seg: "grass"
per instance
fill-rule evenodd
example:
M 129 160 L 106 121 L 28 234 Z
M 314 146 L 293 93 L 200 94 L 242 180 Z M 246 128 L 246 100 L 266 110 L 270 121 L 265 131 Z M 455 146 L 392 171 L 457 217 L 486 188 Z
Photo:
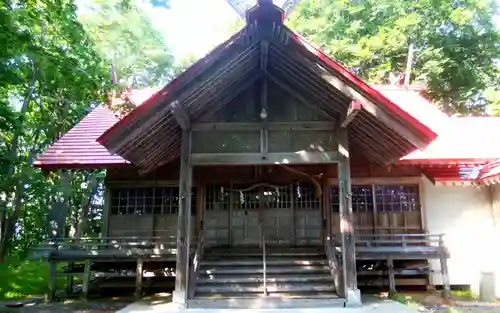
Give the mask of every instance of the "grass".
M 475 293 L 470 289 L 465 289 L 467 290 L 452 290 L 451 292 L 451 296 L 455 298 L 458 298 L 462 300 L 477 300 L 479 299 L 479 295 Z
M 7 259 L 5 263 L 0 265 L 0 300 L 5 300 L 20 299 L 36 295 L 43 295 L 46 291 L 48 287 L 49 275 L 49 267 L 48 263 L 39 260 L 27 261 L 28 260 L 21 261 L 13 259 Z M 64 278 L 58 278 L 57 283 L 57 288 L 62 288 L 65 282 Z

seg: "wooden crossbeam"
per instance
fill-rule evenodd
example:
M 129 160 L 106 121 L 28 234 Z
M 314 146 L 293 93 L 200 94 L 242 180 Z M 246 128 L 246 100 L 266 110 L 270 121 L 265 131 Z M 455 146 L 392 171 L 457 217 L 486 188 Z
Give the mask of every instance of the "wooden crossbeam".
M 320 130 L 331 131 L 335 130 L 335 121 L 305 121 L 303 122 L 269 122 L 266 129 L 271 130 L 283 131 Z M 192 123 L 192 131 L 258 131 L 262 129 L 262 124 L 257 122 L 235 122 L 231 123 Z
M 177 122 L 181 128 L 186 130 L 190 128 L 190 119 L 188 114 L 185 109 L 178 101 L 175 101 L 171 103 L 170 104 L 171 111 L 175 118 Z
M 326 152 L 298 151 L 300 152 L 278 153 L 193 153 L 191 156 L 191 161 L 193 165 L 243 165 L 288 164 L 322 164 L 329 163 L 327 164 L 337 163 L 338 157 L 338 152 Z
M 353 121 L 357 114 L 361 111 L 362 107 L 360 103 L 356 101 L 352 101 L 348 108 L 347 113 L 343 121 L 342 121 L 340 126 L 343 128 L 345 128 Z

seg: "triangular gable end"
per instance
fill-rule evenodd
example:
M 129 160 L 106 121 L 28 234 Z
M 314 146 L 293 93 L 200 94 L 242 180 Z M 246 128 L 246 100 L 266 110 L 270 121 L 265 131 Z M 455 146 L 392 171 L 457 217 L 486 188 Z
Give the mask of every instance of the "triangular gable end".
M 181 128 L 199 119 L 206 114 L 226 106 L 264 79 L 286 91 L 314 110 L 324 112 L 328 116 L 349 128 L 349 141 L 367 154 L 369 160 L 382 164 L 391 163 L 415 149 L 424 147 L 437 136 L 431 129 L 410 115 L 345 68 L 308 44 L 279 21 L 273 21 L 272 27 L 265 27 L 270 23 L 257 15 L 246 27 L 199 61 L 150 100 L 134 111 L 98 139 L 110 152 L 118 154 L 145 170 L 151 170 L 179 156 Z M 277 106 L 275 99 L 270 106 Z M 260 12 L 264 17 L 266 12 Z

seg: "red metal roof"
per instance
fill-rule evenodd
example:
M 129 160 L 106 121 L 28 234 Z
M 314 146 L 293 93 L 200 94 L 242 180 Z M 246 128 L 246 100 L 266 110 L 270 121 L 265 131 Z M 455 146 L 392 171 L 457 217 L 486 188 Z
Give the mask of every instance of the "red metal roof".
M 440 135 L 423 151 L 418 150 L 401 159 L 404 162 L 417 163 L 425 165 L 433 163 L 444 164 L 444 166 L 435 166 L 428 172 L 437 179 L 462 180 L 457 165 L 467 163 L 479 165 L 489 160 L 497 159 L 500 155 L 500 117 L 448 117 L 429 101 L 413 91 L 394 86 L 379 85 L 372 86 L 402 109 L 423 121 Z M 118 120 L 112 111 L 104 107 L 98 107 L 93 111 L 37 159 L 34 166 L 43 167 L 100 167 L 126 164 L 125 160 L 116 155 L 111 155 L 96 139 L 112 126 L 116 124 Z M 152 97 L 157 93 L 158 89 L 149 88 L 138 90 L 131 90 L 127 96 L 134 104 L 138 105 Z M 500 166 L 496 169 L 500 172 Z
M 450 117 L 446 127 L 443 127 L 439 132 L 439 136 L 423 150 L 417 150 L 402 158 L 402 162 L 419 163 L 482 163 L 496 159 L 500 157 L 500 117 Z
M 34 163 L 35 167 L 50 168 L 74 168 L 91 167 L 96 168 L 105 167 L 113 165 L 123 165 L 128 163 L 124 159 L 117 155 L 112 155 L 101 145 L 96 140 L 102 133 L 108 129 L 119 120 L 112 111 L 106 107 L 100 106 L 93 110 L 86 116 L 67 133 L 52 145 L 41 155 L 37 159 Z
M 479 174 L 479 179 L 483 182 L 487 184 L 492 184 L 500 182 L 500 159 L 491 162 L 489 162 L 483 166 Z

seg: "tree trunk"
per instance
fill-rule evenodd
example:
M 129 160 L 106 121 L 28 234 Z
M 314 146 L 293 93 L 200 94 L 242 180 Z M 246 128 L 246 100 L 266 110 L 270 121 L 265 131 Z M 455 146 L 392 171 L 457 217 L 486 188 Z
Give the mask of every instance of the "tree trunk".
M 13 226 L 12 216 L 17 220 L 17 212 L 16 201 L 20 204 L 22 203 L 22 193 L 16 192 L 11 215 L 9 216 L 7 208 L 8 206 L 8 200 L 7 200 L 12 193 L 12 187 L 13 185 L 25 187 L 21 176 L 21 181 L 15 184 L 13 179 L 15 171 L 16 162 L 18 158 L 18 150 L 20 138 L 24 129 L 22 124 L 25 119 L 28 109 L 29 104 L 34 94 L 36 83 L 36 72 L 33 64 L 32 71 L 32 79 L 25 96 L 19 114 L 21 122 L 18 126 L 10 143 L 10 148 L 8 152 L 8 156 L 10 164 L 8 168 L 6 177 L 8 177 L 10 181 L 5 182 L 0 194 L 4 194 L 5 198 L 4 200 L 0 200 L 0 264 L 2 264 L 7 250 L 7 245 L 12 235 L 14 224 Z M 37 139 L 39 134 L 36 134 Z
M 90 174 L 89 182 L 87 187 L 86 192 L 83 198 L 82 208 L 78 211 L 78 221 L 76 229 L 75 237 L 80 238 L 84 236 L 87 226 L 88 216 L 92 200 L 97 191 L 98 184 L 97 179 L 95 173 Z

